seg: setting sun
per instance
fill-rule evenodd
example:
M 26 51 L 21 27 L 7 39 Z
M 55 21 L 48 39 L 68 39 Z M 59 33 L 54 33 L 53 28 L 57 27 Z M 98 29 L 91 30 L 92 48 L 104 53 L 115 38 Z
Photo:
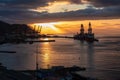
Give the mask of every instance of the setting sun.
M 35 25 L 41 26 L 45 28 L 51 28 L 53 30 L 57 30 L 57 28 L 53 25 L 57 23 L 36 23 Z
M 36 23 L 31 26 L 35 26 L 39 28 L 40 26 L 42 28 L 41 32 L 43 33 L 41 34 L 50 34 L 59 33 L 63 33 L 63 31 L 55 26 L 56 24 L 60 24 L 56 22 L 53 22 L 49 23 Z

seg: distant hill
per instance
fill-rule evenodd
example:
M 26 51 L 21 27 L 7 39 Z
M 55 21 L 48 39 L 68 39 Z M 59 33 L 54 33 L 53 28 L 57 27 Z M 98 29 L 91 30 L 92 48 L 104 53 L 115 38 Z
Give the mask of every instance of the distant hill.
M 4 33 L 8 32 L 10 28 L 10 24 L 6 23 L 7 22 L 0 21 L 0 32 L 1 34 Z
M 11 24 L 1 21 L 0 22 L 0 26 L 9 26 Z
M 14 34 L 18 33 L 22 33 L 20 34 L 27 32 L 33 31 L 28 25 L 24 24 L 11 24 L 1 21 L 0 22 L 0 35 L 3 35 L 7 33 L 9 34 L 14 33 Z

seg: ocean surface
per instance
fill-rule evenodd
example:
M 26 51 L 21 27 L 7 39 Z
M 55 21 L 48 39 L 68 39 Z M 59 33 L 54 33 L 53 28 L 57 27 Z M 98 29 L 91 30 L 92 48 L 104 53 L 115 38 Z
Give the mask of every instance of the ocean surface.
M 0 53 L 0 63 L 1 63 L 9 69 L 20 70 L 26 70 L 31 69 L 29 70 L 34 70 L 36 66 L 36 54 L 38 54 L 38 58 L 39 68 L 47 68 L 53 66 L 71 66 L 75 65 L 83 67 L 86 67 L 86 71 L 80 72 L 77 73 L 85 76 L 97 78 L 100 80 L 120 80 L 120 36 L 104 36 L 102 37 L 98 37 L 99 41 L 99 42 L 90 43 L 77 41 L 78 40 L 59 38 L 52 38 L 56 40 L 56 42 L 49 42 L 29 44 L 6 44 L 0 45 L 0 50 L 15 51 L 17 52 L 15 53 Z

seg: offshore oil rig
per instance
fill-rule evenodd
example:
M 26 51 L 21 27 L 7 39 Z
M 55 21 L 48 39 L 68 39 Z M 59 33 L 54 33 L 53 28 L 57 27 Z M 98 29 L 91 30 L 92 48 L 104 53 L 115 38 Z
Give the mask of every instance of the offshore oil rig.
M 84 27 L 82 23 L 81 26 L 80 33 L 77 33 L 75 36 L 74 34 L 74 39 L 77 40 L 91 42 L 97 41 L 99 40 L 94 37 L 94 33 L 92 31 L 91 23 L 89 21 L 89 24 L 88 33 L 84 33 Z

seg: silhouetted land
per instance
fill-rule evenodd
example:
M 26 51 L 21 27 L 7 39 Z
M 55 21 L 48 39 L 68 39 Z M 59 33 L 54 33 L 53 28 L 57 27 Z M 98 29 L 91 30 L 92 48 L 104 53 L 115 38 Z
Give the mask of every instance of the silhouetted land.
M 0 22 L 0 44 L 9 43 L 18 43 L 25 42 L 25 40 L 27 37 L 28 36 L 29 36 L 32 34 L 36 32 L 31 28 L 29 28 L 31 27 L 25 24 L 11 24 L 1 21 Z
M 0 22 L 0 36 L 5 36 L 6 34 L 10 34 L 9 35 L 14 33 L 15 34 L 20 34 L 29 33 L 33 31 L 28 25 L 24 24 L 11 24 L 1 21 Z
M 84 71 L 85 69 L 86 68 L 76 67 L 78 66 L 69 67 L 59 66 L 55 66 L 49 69 L 41 69 L 37 71 L 35 70 L 29 70 L 19 71 L 13 70 L 9 70 L 0 63 L 0 80 L 97 80 L 95 79 L 94 79 L 87 77 L 82 76 L 77 74 L 76 71 Z

